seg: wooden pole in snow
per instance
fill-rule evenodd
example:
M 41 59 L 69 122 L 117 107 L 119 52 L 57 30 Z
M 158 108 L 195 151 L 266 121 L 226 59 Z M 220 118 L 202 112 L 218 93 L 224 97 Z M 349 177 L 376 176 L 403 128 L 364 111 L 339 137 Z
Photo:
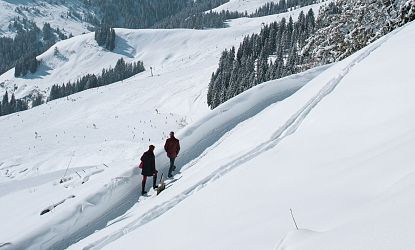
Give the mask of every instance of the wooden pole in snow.
M 71 163 L 73 157 L 75 153 L 75 151 L 73 151 L 72 155 L 66 169 L 64 174 L 60 181 L 60 183 L 62 183 L 65 181 L 63 179 L 66 175 L 69 167 Z

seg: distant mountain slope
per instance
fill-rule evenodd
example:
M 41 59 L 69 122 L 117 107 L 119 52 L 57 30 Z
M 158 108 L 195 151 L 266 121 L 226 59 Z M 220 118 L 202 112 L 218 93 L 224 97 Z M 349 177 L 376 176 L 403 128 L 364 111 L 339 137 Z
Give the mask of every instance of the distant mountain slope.
M 64 29 L 68 35 L 72 33 L 75 36 L 89 31 L 92 25 L 81 20 L 88 12 L 83 6 L 82 0 L 68 0 L 48 1 L 44 0 L 28 1 L 12 1 L 0 0 L 0 36 L 14 36 L 13 30 L 9 30 L 8 26 L 11 21 L 16 18 L 32 20 L 41 28 L 45 22 L 50 23 L 53 28 L 57 28 Z
M 267 3 L 272 2 L 279 2 L 279 0 L 230 0 L 230 1 L 218 7 L 213 9 L 213 11 L 219 12 L 223 10 L 227 11 L 232 11 L 245 12 L 245 11 L 249 14 L 251 14 L 255 12 L 255 10 Z
M 43 54 L 37 57 L 42 62 L 37 73 L 20 78 L 14 77 L 14 68 L 0 76 L 0 96 L 6 91 L 15 92 L 17 98 L 22 98 L 36 91 L 48 95 L 52 84 L 60 84 L 75 80 L 88 73 L 100 73 L 103 68 L 114 66 L 117 60 L 122 56 L 127 61 L 142 60 L 148 70 L 152 67 L 155 73 L 159 74 L 184 67 L 182 65 L 203 63 L 208 66 L 205 77 L 211 73 L 221 51 L 225 48 L 239 43 L 244 36 L 260 30 L 262 23 L 268 23 L 291 15 L 295 17 L 303 10 L 308 10 L 308 6 L 293 12 L 256 18 L 247 18 L 232 20 L 229 28 L 206 30 L 202 31 L 181 29 L 175 30 L 136 30 L 116 29 L 116 47 L 114 51 L 108 51 L 97 45 L 92 33 L 83 35 L 59 42 Z M 200 52 L 201 43 L 205 46 L 206 50 Z M 201 60 L 206 56 L 213 61 Z M 317 10 L 319 5 L 314 5 L 311 7 Z M 59 53 L 55 54 L 55 47 Z M 173 43 L 175 48 L 170 47 Z M 204 84 L 208 83 L 207 79 Z

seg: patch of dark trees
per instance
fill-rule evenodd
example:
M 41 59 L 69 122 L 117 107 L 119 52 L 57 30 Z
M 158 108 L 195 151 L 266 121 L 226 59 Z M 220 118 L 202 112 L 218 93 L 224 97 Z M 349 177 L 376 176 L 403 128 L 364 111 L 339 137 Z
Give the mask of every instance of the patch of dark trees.
M 114 68 L 103 69 L 101 75 L 89 74 L 82 77 L 75 82 L 70 82 L 61 85 L 57 84 L 53 85 L 50 92 L 48 99 L 49 101 L 60 98 L 89 89 L 107 85 L 126 79 L 135 75 L 145 70 L 143 62 L 139 61 L 138 62 L 126 63 L 122 57 L 117 62 Z
M 41 30 L 34 22 L 24 19 L 17 18 L 11 22 L 9 26 L 9 30 L 17 32 L 15 38 L 5 37 L 0 37 L 0 75 L 12 68 L 18 65 L 18 69 L 15 75 L 18 76 L 23 76 L 30 72 L 35 72 L 38 64 L 34 59 L 38 55 L 44 52 L 59 40 L 62 40 L 67 38 L 59 28 L 54 29 L 46 22 Z
M 9 95 L 7 91 L 6 91 L 2 98 L 0 102 L 0 116 L 2 116 L 17 112 L 23 111 L 28 109 L 28 105 L 26 101 L 22 99 L 16 99 L 14 93 L 12 94 L 10 99 L 9 100 Z
M 297 52 L 306 44 L 306 39 L 310 37 L 316 30 L 316 25 L 314 13 L 311 8 L 306 15 L 301 11 L 296 22 L 290 17 L 288 21 L 284 18 L 281 21 L 272 23 L 263 27 L 259 34 L 254 34 L 245 37 L 237 50 L 233 46 L 231 49 L 223 51 L 219 61 L 218 69 L 212 74 L 207 95 L 207 103 L 212 109 L 229 99 L 250 88 L 266 81 L 279 78 L 299 72 L 304 71 L 302 65 L 306 64 L 309 59 L 306 55 L 301 55 Z
M 95 40 L 97 41 L 98 45 L 103 47 L 111 51 L 113 51 L 115 47 L 115 36 L 116 38 L 115 30 L 107 25 L 103 25 L 95 30 Z

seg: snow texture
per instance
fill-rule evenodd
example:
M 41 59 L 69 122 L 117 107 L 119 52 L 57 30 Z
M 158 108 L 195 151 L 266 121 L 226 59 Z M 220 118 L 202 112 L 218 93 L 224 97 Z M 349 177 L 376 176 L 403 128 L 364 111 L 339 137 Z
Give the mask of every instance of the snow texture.
M 117 29 L 119 46 L 114 53 L 106 51 L 95 45 L 92 33 L 76 37 L 56 44 L 67 61 L 54 57 L 52 48 L 39 57 L 51 68 L 27 79 L 16 79 L 8 72 L 0 76 L 6 89 L 17 84 L 17 94 L 23 96 L 35 89 L 46 92 L 53 83 L 76 78 L 85 72 L 94 73 L 115 62 L 121 55 L 130 60 L 143 60 L 147 67 L 152 66 L 156 76 L 151 77 L 148 71 L 126 80 L 102 88 L 92 89 L 23 112 L 0 117 L 0 222 L 0 248 L 5 249 L 64 249 L 146 249 L 411 249 L 415 244 L 413 233 L 415 203 L 412 198 L 414 190 L 415 104 L 412 65 L 414 55 L 415 23 L 410 23 L 337 63 L 259 85 L 226 102 L 213 111 L 208 110 L 205 99 L 207 83 L 223 49 L 240 43 L 244 35 L 259 31 L 262 23 L 272 22 L 288 13 L 254 19 L 244 18 L 233 20 L 229 28 L 206 30 L 133 30 Z M 176 131 L 183 147 L 177 161 L 179 173 L 172 184 L 157 197 L 152 190 L 148 197 L 139 197 L 140 179 L 137 160 L 150 144 L 156 145 L 157 168 L 165 174 L 167 170 L 167 159 L 162 147 L 170 129 Z M 300 230 L 294 230 L 290 209 L 294 212 Z
M 19 17 L 21 21 L 24 18 L 34 21 L 40 29 L 42 28 L 44 23 L 47 22 L 51 24 L 51 27 L 55 28 L 64 29 L 68 36 L 70 34 L 77 35 L 89 32 L 88 29 L 93 26 L 85 22 L 78 18 L 73 16 L 68 16 L 68 12 L 75 11 L 81 16 L 87 11 L 80 0 L 51 1 L 37 0 L 36 1 L 20 0 L 14 1 L 10 0 L 0 0 L 0 36 L 5 36 L 14 37 L 15 33 L 13 30 L 9 30 L 8 25 L 13 19 Z

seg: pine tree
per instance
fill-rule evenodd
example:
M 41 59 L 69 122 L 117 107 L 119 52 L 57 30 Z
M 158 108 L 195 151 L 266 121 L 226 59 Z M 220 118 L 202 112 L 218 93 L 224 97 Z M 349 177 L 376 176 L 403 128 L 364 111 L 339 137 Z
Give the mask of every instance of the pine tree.
M 32 74 L 36 72 L 37 71 L 38 63 L 39 63 L 36 58 L 36 55 L 34 54 L 33 53 L 31 59 L 30 57 L 30 62 L 29 69 Z
M 113 51 L 115 48 L 115 40 L 116 34 L 115 36 L 115 31 L 112 27 L 110 35 L 110 40 L 108 45 L 108 49 L 111 51 Z
M 315 29 L 315 16 L 313 11 L 314 10 L 310 8 L 308 12 L 307 11 L 306 19 L 306 23 L 307 35 L 314 33 Z
M 116 77 L 115 81 L 118 81 L 122 79 L 125 75 L 126 68 L 126 64 L 123 58 L 120 58 L 117 62 L 114 68 L 114 72 L 115 71 L 117 76 Z
M 16 77 L 20 77 L 22 72 L 21 65 L 20 63 L 16 63 L 15 67 L 15 71 L 14 76 Z
M 9 114 L 10 113 L 9 102 L 8 97 L 8 93 L 7 90 L 3 96 L 2 103 L 1 101 L 2 105 L 2 114 L 5 115 Z
M 18 99 L 16 101 L 16 108 L 15 112 L 18 112 L 23 111 L 28 109 L 27 103 L 24 100 Z
M 208 86 L 207 99 L 207 103 L 209 107 L 213 107 L 213 99 L 214 87 L 214 83 L 216 79 L 215 73 L 213 72 L 212 71 L 211 79 Z
M 50 41 L 48 42 L 54 43 L 54 38 L 53 31 L 49 23 L 45 23 L 42 29 L 43 37 L 43 39 L 46 41 Z
M 9 107 L 10 113 L 12 113 L 16 112 L 16 101 L 14 93 L 13 92 L 10 100 Z
M 43 103 L 42 98 L 40 95 L 36 95 L 32 102 L 32 107 L 35 107 L 41 105 Z
M 286 70 L 285 75 L 289 75 L 293 74 L 297 72 L 295 66 L 296 68 L 297 58 L 297 51 L 296 46 L 293 46 L 290 51 L 289 54 L 288 59 L 287 57 Z
M 240 72 L 240 66 L 238 60 L 236 60 L 233 62 L 233 66 L 230 78 L 230 81 L 229 86 L 226 92 L 226 95 L 225 100 L 231 99 L 236 93 L 237 92 L 238 80 Z

